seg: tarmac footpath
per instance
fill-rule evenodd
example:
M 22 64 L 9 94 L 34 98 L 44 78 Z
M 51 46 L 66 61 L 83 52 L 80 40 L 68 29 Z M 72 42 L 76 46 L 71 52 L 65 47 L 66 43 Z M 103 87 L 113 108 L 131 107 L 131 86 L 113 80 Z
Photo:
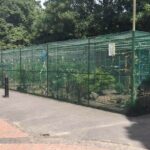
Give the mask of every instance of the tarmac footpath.
M 97 150 L 101 150 L 103 149 L 99 149 L 92 147 L 88 147 L 88 148 L 84 146 L 73 145 L 55 144 L 47 144 L 33 143 L 29 140 L 31 139 L 30 135 L 29 135 L 23 131 L 22 131 L 13 125 L 6 121 L 2 119 L 0 119 L 0 150 L 92 150 L 93 148 Z
M 19 93 L 19 92 L 10 91 L 10 97 L 6 98 L 3 98 L 4 90 L 0 89 L 0 150 L 40 150 L 107 150 L 150 150 L 150 115 L 140 116 L 142 117 L 130 118 L 124 115 L 90 108 L 76 105 L 48 98 L 45 98 L 28 94 Z

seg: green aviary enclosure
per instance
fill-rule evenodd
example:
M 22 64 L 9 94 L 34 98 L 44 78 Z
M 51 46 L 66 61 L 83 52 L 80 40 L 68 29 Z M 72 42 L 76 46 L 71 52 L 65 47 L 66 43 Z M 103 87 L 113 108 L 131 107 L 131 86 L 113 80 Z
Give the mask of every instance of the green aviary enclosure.
M 106 35 L 84 39 L 50 43 L 17 49 L 1 50 L 1 64 L 0 68 L 1 86 L 5 85 L 3 83 L 5 75 L 9 76 L 10 89 L 33 94 L 44 96 L 60 100 L 98 108 L 105 108 L 120 111 L 126 110 L 127 107 L 135 105 L 139 101 L 145 105 L 150 98 L 150 33 L 136 31 L 134 35 L 131 31 L 122 33 Z

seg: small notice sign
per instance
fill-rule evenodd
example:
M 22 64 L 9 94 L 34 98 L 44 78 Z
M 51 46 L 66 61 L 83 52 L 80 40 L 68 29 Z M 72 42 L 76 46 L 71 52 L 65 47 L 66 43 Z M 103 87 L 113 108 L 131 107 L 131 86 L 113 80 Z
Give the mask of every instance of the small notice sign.
M 108 49 L 109 49 L 108 55 L 111 56 L 115 56 L 116 54 L 116 44 L 114 43 L 109 43 Z

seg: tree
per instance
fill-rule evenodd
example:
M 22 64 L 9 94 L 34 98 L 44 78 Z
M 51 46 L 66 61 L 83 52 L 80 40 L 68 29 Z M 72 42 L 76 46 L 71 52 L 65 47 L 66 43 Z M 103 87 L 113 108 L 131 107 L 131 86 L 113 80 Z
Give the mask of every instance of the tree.
M 0 10 L 0 47 L 5 48 L 15 47 L 20 45 L 24 45 L 44 43 L 54 41 L 58 41 L 70 39 L 75 38 L 83 38 L 91 36 L 95 36 L 108 33 L 118 32 L 130 30 L 132 29 L 132 0 L 48 0 L 45 4 L 45 9 L 41 9 L 40 2 L 33 0 L 0 0 L 1 5 Z M 149 27 L 150 23 L 150 7 L 149 0 L 137 0 L 137 29 L 146 31 L 150 31 Z
M 139 30 L 147 31 L 150 32 L 150 27 L 149 29 L 150 25 L 150 4 L 147 4 L 147 2 L 144 6 L 142 11 L 138 13 L 137 22 L 137 26 Z
M 0 10 L 0 24 L 1 32 L 0 34 L 3 36 L 0 36 L 1 40 L 2 41 L 0 46 L 3 48 L 7 48 L 22 45 L 28 45 L 32 39 L 33 37 L 32 30 L 33 32 L 34 23 L 36 19 L 38 7 L 38 4 L 33 0 L 8 0 L 6 1 L 0 0 L 1 5 Z M 3 29 L 4 27 L 4 31 Z
M 71 5 L 70 0 L 60 0 L 62 1 L 56 0 L 57 1 L 52 0 L 54 1 L 48 1 L 46 4 L 46 8 L 44 12 L 42 17 L 43 17 L 41 22 L 39 22 L 39 28 L 37 36 L 38 41 L 46 42 L 50 41 L 63 40 L 73 38 L 74 36 L 75 21 L 76 13 L 71 9 Z

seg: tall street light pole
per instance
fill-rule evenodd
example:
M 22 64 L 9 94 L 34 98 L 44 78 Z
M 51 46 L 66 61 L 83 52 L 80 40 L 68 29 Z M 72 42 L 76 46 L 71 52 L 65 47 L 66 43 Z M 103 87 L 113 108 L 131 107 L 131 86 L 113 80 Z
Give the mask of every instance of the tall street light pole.
M 135 80 L 135 72 L 136 74 L 135 69 L 135 41 L 136 35 L 135 37 L 136 31 L 136 0 L 133 0 L 133 22 L 132 37 L 132 106 L 135 106 L 136 102 L 136 89 L 135 85 L 136 87 Z
M 136 0 L 133 0 L 133 31 L 137 30 L 136 29 Z

